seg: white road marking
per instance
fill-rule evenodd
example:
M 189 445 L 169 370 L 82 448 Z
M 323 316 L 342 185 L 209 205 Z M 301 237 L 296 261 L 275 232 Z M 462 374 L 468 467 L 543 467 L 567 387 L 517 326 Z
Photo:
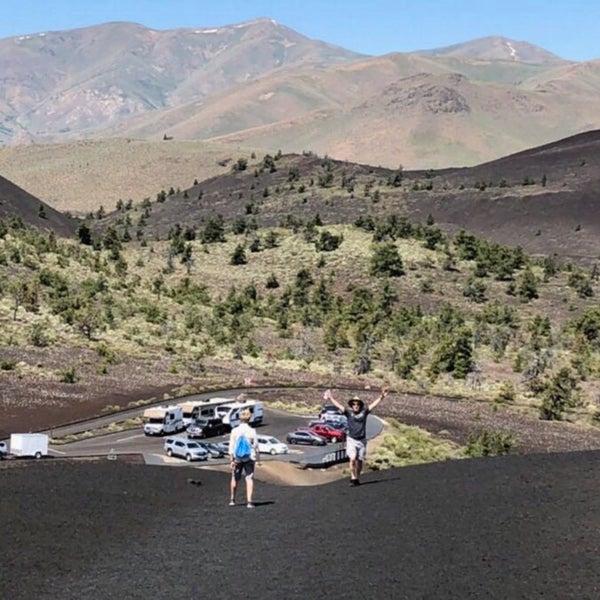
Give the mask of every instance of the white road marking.
M 163 461 L 167 463 L 178 464 L 176 463 L 181 463 L 182 460 L 185 460 L 177 457 L 169 457 L 168 455 L 152 454 L 152 456 L 154 456 L 158 458 L 162 458 Z
M 53 452 L 53 453 L 65 455 L 66 453 L 67 452 L 57 450 L 52 448 L 49 448 L 49 452 Z
M 137 434 L 124 438 L 120 439 L 115 441 L 115 443 L 119 443 L 123 442 L 143 436 L 143 434 Z

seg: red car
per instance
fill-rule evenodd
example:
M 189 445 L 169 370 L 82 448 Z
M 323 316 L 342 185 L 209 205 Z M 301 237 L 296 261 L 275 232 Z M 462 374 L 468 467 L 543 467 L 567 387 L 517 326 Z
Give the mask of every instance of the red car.
M 325 438 L 329 441 L 334 443 L 346 440 L 346 433 L 342 430 L 325 423 L 315 423 L 310 426 L 310 430 Z

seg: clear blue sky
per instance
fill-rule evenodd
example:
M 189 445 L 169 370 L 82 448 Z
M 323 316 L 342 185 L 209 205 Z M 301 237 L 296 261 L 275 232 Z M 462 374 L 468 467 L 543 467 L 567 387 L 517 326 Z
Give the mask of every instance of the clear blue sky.
M 0 0 L 0 38 L 52 30 L 63 30 L 115 21 L 131 21 L 156 29 L 218 26 L 242 22 L 259 17 L 270 17 L 308 37 L 332 43 L 354 51 L 375 55 L 441 47 L 491 35 L 501 35 L 517 41 L 527 41 L 569 60 L 588 60 L 600 58 L 600 2 L 596 0 L 267 0 Z

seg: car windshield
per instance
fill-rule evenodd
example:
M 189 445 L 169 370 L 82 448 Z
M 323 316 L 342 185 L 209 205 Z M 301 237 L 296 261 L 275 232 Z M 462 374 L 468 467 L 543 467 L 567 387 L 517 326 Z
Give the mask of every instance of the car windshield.
M 266 441 L 269 443 L 274 444 L 278 444 L 281 442 L 278 439 L 274 438 L 270 438 Z
M 196 442 L 188 442 L 186 446 L 190 449 L 198 449 L 203 448 Z

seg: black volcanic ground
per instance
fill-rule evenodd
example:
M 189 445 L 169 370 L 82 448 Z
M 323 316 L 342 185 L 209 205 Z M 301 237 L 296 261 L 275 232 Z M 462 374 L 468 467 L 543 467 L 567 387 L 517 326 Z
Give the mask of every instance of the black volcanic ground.
M 510 599 L 596 599 L 600 597 L 600 500 L 597 488 L 600 451 L 466 460 L 366 474 L 361 488 L 350 488 L 345 480 L 317 487 L 281 487 L 258 483 L 255 510 L 228 507 L 227 475 L 220 472 L 126 464 L 121 461 L 73 464 L 57 460 L 0 469 L 0 597 L 13 600 L 28 599 L 245 598 L 265 600 L 287 598 Z
M 0 219 L 5 219 L 14 216 L 18 217 L 26 224 L 43 230 L 52 231 L 60 237 L 72 237 L 77 229 L 77 222 L 70 217 L 54 209 L 47 204 L 6 179 L 0 176 Z

